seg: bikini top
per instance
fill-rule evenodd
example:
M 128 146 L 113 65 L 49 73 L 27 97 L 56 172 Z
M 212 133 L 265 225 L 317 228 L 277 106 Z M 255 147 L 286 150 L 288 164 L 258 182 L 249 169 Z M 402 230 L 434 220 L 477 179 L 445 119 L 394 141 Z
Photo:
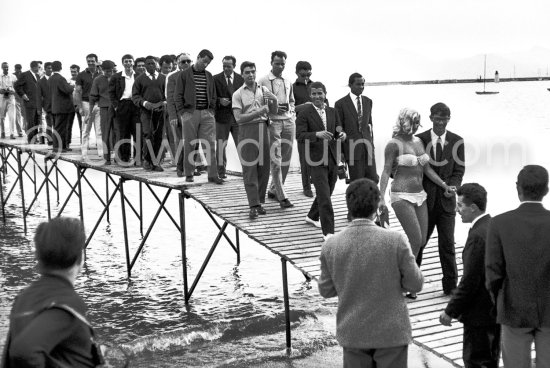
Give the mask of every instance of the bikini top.
M 428 154 L 424 153 L 423 155 L 417 156 L 413 154 L 404 154 L 397 156 L 396 161 L 397 161 L 397 165 L 404 166 L 416 166 L 420 164 L 422 166 L 429 162 L 430 159 Z

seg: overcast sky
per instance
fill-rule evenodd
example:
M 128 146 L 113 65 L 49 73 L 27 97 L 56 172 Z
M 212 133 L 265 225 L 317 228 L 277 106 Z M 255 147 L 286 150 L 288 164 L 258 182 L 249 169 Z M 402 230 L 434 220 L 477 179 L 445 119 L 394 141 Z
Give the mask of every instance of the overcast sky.
M 344 77 L 356 70 L 382 70 L 388 57 L 395 55 L 395 50 L 405 50 L 417 53 L 435 61 L 486 53 L 501 53 L 527 50 L 537 46 L 550 49 L 550 0 L 501 1 L 493 0 L 386 0 L 382 1 L 338 0 L 221 1 L 217 0 L 173 1 L 130 1 L 100 0 L 89 1 L 61 0 L 48 1 L 22 0 L 0 0 L 0 58 L 12 64 L 21 63 L 26 71 L 30 61 L 36 59 L 45 61 L 62 60 L 65 73 L 73 62 L 85 67 L 85 55 L 93 51 L 102 59 L 111 59 L 121 66 L 120 57 L 128 52 L 136 56 L 171 54 L 187 51 L 195 57 L 199 50 L 206 47 L 215 54 L 215 62 L 208 68 L 214 73 L 221 69 L 221 56 L 228 54 L 236 55 L 238 63 L 246 59 L 257 63 L 259 73 L 268 70 L 271 50 L 280 49 L 288 52 L 288 71 L 292 73 L 297 60 L 310 60 L 314 66 L 314 72 L 339 69 Z

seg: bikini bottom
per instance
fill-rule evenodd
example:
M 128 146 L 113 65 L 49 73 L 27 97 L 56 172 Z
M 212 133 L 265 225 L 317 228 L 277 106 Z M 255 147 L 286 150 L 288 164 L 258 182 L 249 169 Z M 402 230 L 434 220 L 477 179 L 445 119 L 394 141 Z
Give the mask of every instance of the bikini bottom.
M 427 194 L 423 189 L 422 191 L 418 193 L 398 192 L 390 192 L 390 203 L 394 203 L 398 201 L 405 200 L 417 205 L 417 206 L 421 206 L 426 200 L 427 198 Z

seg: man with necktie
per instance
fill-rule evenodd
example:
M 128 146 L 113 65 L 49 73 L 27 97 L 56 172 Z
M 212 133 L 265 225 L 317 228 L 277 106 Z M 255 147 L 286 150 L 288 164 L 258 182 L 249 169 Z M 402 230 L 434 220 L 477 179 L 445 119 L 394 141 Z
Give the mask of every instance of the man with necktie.
M 236 58 L 233 56 L 225 56 L 222 61 L 223 65 L 223 71 L 213 77 L 217 96 L 215 113 L 216 125 L 216 154 L 218 166 L 218 176 L 223 179 L 226 178 L 226 166 L 227 162 L 226 155 L 226 148 L 229 136 L 231 132 L 236 147 L 238 143 L 238 125 L 234 117 L 232 107 L 232 94 L 243 85 L 244 81 L 241 75 L 235 72 Z
M 376 171 L 376 165 L 373 140 L 373 129 L 371 112 L 373 103 L 371 99 L 362 95 L 364 90 L 365 80 L 361 74 L 354 73 L 349 77 L 348 84 L 350 88 L 350 93 L 339 100 L 335 104 L 335 108 L 343 129 L 347 134 L 347 139 L 344 143 L 343 148 L 344 157 L 349 169 L 349 176 L 351 181 L 362 178 L 369 178 L 378 184 L 379 178 Z
M 41 102 L 39 80 L 40 80 L 39 71 L 39 65 L 37 61 L 32 61 L 30 64 L 30 70 L 22 73 L 15 85 L 15 90 L 24 102 L 25 119 L 26 123 L 25 129 L 27 134 L 27 139 L 29 143 L 35 143 L 34 138 L 37 133 L 39 133 L 41 112 Z
M 456 263 L 454 233 L 456 210 L 456 200 L 454 191 L 445 191 L 424 175 L 423 186 L 427 194 L 428 218 L 428 228 L 427 239 L 429 240 L 435 227 L 437 227 L 439 256 L 443 275 L 442 282 L 443 291 L 445 295 L 450 295 L 452 291 L 457 285 L 458 276 Z M 430 119 L 434 127 L 417 135 L 422 141 L 426 150 L 431 156 L 430 164 L 433 169 L 448 186 L 456 188 L 461 185 L 465 170 L 464 147 L 464 142 L 461 137 L 447 130 L 446 127 L 450 119 L 450 108 L 443 103 L 437 103 L 431 107 Z M 417 264 L 421 265 L 424 246 L 420 250 L 417 256 Z

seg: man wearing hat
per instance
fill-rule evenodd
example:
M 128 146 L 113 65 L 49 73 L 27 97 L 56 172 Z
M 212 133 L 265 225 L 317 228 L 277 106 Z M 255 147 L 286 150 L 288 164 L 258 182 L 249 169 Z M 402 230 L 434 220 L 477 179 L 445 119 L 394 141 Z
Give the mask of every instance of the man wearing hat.
M 112 76 L 115 65 L 111 60 L 106 60 L 101 63 L 101 68 L 104 73 L 100 75 L 93 80 L 89 96 L 90 106 L 90 111 L 93 111 L 96 104 L 99 108 L 100 126 L 102 141 L 102 149 L 98 148 L 98 152 L 102 152 L 105 163 L 107 165 L 111 164 L 111 159 L 112 143 L 110 138 L 112 127 L 112 107 L 109 94 L 109 81 Z M 87 145 L 83 145 L 83 150 L 87 149 Z

